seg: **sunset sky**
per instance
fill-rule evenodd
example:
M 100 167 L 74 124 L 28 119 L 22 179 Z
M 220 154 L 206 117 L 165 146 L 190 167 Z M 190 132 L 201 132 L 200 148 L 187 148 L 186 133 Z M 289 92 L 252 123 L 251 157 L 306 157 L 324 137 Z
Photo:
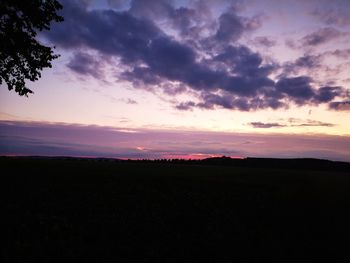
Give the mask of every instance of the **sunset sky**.
M 26 83 L 35 93 L 22 98 L 2 85 L 0 89 L 0 155 L 58 155 L 130 158 L 202 158 L 210 156 L 257 157 L 308 157 L 350 161 L 350 0 L 243 0 L 239 1 L 219 0 L 103 0 L 60 0 L 63 6 L 60 13 L 66 21 L 52 24 L 50 31 L 41 32 L 38 38 L 42 43 L 56 47 L 55 53 L 62 55 L 53 62 L 52 69 L 45 69 L 40 80 Z

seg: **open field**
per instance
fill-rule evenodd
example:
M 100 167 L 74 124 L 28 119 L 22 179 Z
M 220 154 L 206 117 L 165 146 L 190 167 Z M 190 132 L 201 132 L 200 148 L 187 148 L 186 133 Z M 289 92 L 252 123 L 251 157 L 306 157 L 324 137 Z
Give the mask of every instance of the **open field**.
M 89 261 L 110 262 L 152 262 L 156 260 L 163 262 L 200 262 L 204 261 L 217 262 L 297 262 L 315 262 L 321 259 L 331 262 L 345 262 L 349 260 L 347 251 L 350 243 L 350 171 L 343 167 L 339 169 L 319 169 L 305 166 L 301 169 L 259 167 L 198 164 L 142 162 L 115 162 L 108 160 L 95 160 L 52 158 L 10 158 L 0 157 L 1 172 L 0 181 L 2 219 L 1 230 L 1 262 L 63 262 L 67 260 L 78 262 Z

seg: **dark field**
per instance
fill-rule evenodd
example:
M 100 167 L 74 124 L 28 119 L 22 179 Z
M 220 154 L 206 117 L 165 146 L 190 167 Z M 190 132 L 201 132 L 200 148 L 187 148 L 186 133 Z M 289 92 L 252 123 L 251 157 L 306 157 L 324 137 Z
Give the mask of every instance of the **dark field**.
M 115 162 L 104 160 L 20 158 L 0 158 L 2 172 L 0 179 L 2 221 L 1 226 L 1 262 L 107 262 L 204 262 L 316 262 L 320 260 L 331 262 L 349 262 L 350 232 L 350 172 L 345 165 L 338 169 L 334 166 L 307 166 L 308 160 L 301 166 L 269 168 L 263 160 L 259 165 L 236 165 L 193 163 Z

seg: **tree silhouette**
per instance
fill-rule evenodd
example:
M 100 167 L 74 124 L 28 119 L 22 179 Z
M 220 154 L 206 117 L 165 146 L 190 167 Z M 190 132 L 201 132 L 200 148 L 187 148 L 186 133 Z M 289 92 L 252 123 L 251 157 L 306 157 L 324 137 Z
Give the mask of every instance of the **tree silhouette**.
M 35 39 L 37 35 L 37 31 L 49 30 L 51 21 L 61 22 L 64 18 L 55 13 L 63 7 L 57 0 L 0 0 L 0 85 L 5 82 L 9 90 L 13 89 L 21 96 L 34 92 L 25 86 L 25 79 L 32 81 L 38 80 L 41 76 L 41 70 L 47 67 L 51 67 L 51 61 L 60 56 L 54 54 L 52 48 L 41 44 Z

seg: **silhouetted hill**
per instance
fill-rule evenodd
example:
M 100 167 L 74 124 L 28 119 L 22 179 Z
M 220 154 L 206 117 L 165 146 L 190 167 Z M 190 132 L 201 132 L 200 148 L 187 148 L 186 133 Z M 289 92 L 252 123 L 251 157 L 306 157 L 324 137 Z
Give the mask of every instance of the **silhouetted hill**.
M 204 164 L 217 165 L 234 166 L 245 167 L 268 168 L 286 169 L 313 170 L 325 170 L 329 171 L 333 170 L 338 171 L 350 171 L 350 163 L 344 162 L 325 160 L 319 159 L 305 158 L 289 159 L 267 158 L 254 158 L 250 157 L 243 159 L 236 159 L 224 156 L 222 157 L 208 158 L 201 161 L 200 163 Z
M 82 161 L 96 162 L 117 163 L 142 163 L 165 164 L 199 165 L 229 166 L 236 167 L 264 168 L 279 169 L 304 170 L 334 171 L 350 171 L 350 163 L 346 162 L 334 161 L 322 159 L 306 158 L 292 158 L 288 159 L 276 158 L 261 158 L 249 157 L 240 159 L 228 157 L 225 156 L 208 158 L 200 160 L 172 159 L 158 159 L 154 160 L 146 159 L 139 159 L 135 160 L 131 159 L 98 158 L 73 157 L 59 156 L 52 157 L 38 156 L 19 156 L 17 157 L 0 157 L 0 158 L 30 160 L 59 160 Z
M 287 262 L 347 262 L 350 230 L 348 209 L 350 205 L 350 173 L 345 163 L 308 159 L 287 160 L 250 158 L 238 160 L 225 157 L 186 161 L 182 160 L 117 160 L 105 158 L 83 158 L 1 157 L 0 162 L 0 191 L 1 209 L 0 242 L 2 243 L 0 257 L 1 262 L 143 262 Z

